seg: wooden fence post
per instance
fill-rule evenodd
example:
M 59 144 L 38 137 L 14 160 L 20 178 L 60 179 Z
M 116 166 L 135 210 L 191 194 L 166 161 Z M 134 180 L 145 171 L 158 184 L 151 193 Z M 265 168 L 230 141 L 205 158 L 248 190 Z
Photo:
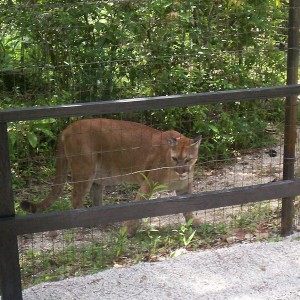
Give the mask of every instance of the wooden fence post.
M 283 177 L 284 180 L 293 179 L 294 177 L 295 152 L 297 129 L 297 95 L 286 97 L 285 123 L 284 146 L 284 154 Z M 291 0 L 289 3 L 289 20 L 288 43 L 287 72 L 287 84 L 289 85 L 298 83 L 299 57 L 299 44 L 300 0 Z M 294 206 L 294 197 L 282 198 L 281 236 L 286 236 L 292 233 L 293 228 Z
M 0 234 L 0 280 L 2 296 L 2 300 L 17 300 L 22 299 L 22 291 L 20 270 L 19 261 L 19 257 L 17 237 L 15 234 L 11 233 L 4 228 L 4 234 Z M 0 123 L 0 219 L 4 217 L 13 216 L 15 215 L 12 187 L 10 163 L 8 142 L 7 123 Z

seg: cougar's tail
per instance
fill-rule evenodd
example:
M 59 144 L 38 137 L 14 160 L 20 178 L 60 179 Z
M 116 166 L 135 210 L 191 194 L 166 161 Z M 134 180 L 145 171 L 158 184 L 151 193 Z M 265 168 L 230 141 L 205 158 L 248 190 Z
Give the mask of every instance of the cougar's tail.
M 55 202 L 62 192 L 64 188 L 64 185 L 67 179 L 68 171 L 68 161 L 66 157 L 63 142 L 60 136 L 57 147 L 56 166 L 56 174 L 51 190 L 49 194 L 42 202 L 38 203 L 32 203 L 28 201 L 23 201 L 19 204 L 23 210 L 34 213 L 38 211 L 41 211 L 50 206 L 54 202 Z

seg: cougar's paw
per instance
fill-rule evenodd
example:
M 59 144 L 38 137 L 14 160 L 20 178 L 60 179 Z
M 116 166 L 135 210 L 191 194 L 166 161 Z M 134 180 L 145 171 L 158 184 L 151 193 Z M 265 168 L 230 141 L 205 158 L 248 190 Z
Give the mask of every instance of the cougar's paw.
M 21 209 L 27 212 L 35 213 L 36 211 L 36 209 L 33 204 L 28 201 L 21 201 L 20 204 Z
M 190 213 L 185 213 L 183 214 L 185 218 L 187 224 L 191 225 L 195 227 L 200 226 L 202 223 L 200 219 L 201 218 L 196 217 L 194 214 L 189 212 Z
M 200 219 L 200 218 L 193 217 L 192 226 L 196 227 L 201 225 L 202 223 Z
M 139 226 L 139 221 L 137 220 L 129 220 L 131 221 L 126 221 L 124 224 L 127 230 L 127 236 L 130 237 L 134 236 L 136 233 L 137 229 Z

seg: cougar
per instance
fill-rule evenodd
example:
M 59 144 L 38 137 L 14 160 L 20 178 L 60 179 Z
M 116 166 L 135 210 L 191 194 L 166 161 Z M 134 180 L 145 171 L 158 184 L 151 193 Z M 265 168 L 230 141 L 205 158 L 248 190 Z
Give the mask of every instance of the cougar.
M 201 136 L 192 139 L 185 137 L 177 131 L 160 131 L 139 123 L 134 122 L 99 118 L 100 119 L 83 119 L 70 124 L 61 134 L 58 141 L 56 163 L 56 174 L 52 188 L 48 196 L 42 201 L 36 204 L 26 201 L 21 202 L 22 209 L 34 213 L 48 207 L 61 195 L 70 170 L 73 185 L 72 198 L 72 208 L 82 208 L 85 195 L 90 192 L 94 205 L 102 205 L 103 193 L 105 186 L 112 186 L 125 182 L 131 184 L 138 184 L 140 188 L 135 197 L 135 201 L 141 200 L 150 193 L 149 181 L 166 186 L 168 190 L 175 190 L 177 194 L 187 194 L 192 192 L 192 184 L 194 169 L 198 156 L 198 151 L 201 140 Z M 133 235 L 138 227 L 139 220 L 126 221 L 128 235 Z M 197 226 L 200 222 L 191 212 L 183 214 L 186 220 L 193 218 L 193 224 Z

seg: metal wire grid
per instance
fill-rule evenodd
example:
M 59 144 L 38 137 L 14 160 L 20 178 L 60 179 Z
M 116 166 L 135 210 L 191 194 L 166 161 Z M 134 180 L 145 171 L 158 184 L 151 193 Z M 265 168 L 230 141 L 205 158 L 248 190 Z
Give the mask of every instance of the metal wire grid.
M 199 236 L 186 247 L 180 238 L 185 231 L 190 230 L 185 227 L 185 221 L 182 215 L 174 215 L 144 219 L 135 238 L 131 241 L 121 234 L 122 224 L 109 224 L 105 227 L 95 228 L 78 229 L 31 235 L 20 239 L 21 259 L 24 285 L 28 286 L 46 280 L 58 280 L 65 277 L 87 274 L 93 270 L 100 270 L 107 267 L 129 265 L 138 261 L 155 261 L 176 253 L 176 247 L 185 247 L 190 250 L 194 249 L 225 246 L 234 242 L 247 242 L 262 239 L 277 239 L 280 226 L 280 200 L 277 199 L 256 204 L 230 207 L 197 212 L 197 216 L 202 220 L 202 224 L 197 231 Z M 278 139 L 272 146 L 255 149 L 233 149 L 230 157 L 221 157 L 217 151 L 215 157 L 203 158 L 197 163 L 195 175 L 193 192 L 203 192 L 270 182 L 282 179 L 282 167 L 283 141 L 279 130 L 265 130 L 263 135 L 266 139 L 271 136 Z M 44 199 L 51 184 L 49 176 L 49 157 L 43 159 L 39 156 L 23 160 L 23 164 L 29 163 L 33 169 L 27 186 L 16 191 L 16 200 L 35 198 Z M 133 200 L 136 193 L 136 187 L 125 185 L 107 188 L 105 196 L 105 205 Z M 69 182 L 66 187 L 63 195 L 56 206 L 51 209 L 70 209 L 70 194 L 72 187 Z M 175 194 L 165 192 L 155 193 L 152 198 L 161 197 L 168 197 Z M 92 205 L 87 196 L 86 205 Z M 248 113 L 257 114 L 256 110 Z M 155 247 L 152 242 L 157 239 Z M 203 139 L 211 139 L 209 135 Z M 192 124 L 191 119 L 186 125 Z M 43 270 L 48 270 L 47 275 Z M 140 115 L 141 121 L 144 116 Z M 119 250 L 120 254 L 116 255 Z
M 127 19 L 116 25 L 117 29 L 125 28 L 125 32 L 134 25 L 143 29 L 145 38 L 136 43 L 141 34 L 136 34 L 122 41 L 111 41 L 102 47 L 107 54 L 96 58 L 88 57 L 83 63 L 60 42 L 51 46 L 51 41 L 47 39 L 47 32 L 42 27 L 40 39 L 28 41 L 26 33 L 22 33 L 21 43 L 15 47 L 15 62 L 17 67 L 13 71 L 1 70 L 1 77 L 4 97 L 7 104 L 11 98 L 27 99 L 32 106 L 42 99 L 47 99 L 47 104 L 60 103 L 60 97 L 76 102 L 113 99 L 136 96 L 144 96 L 199 92 L 205 90 L 231 89 L 240 86 L 272 85 L 280 83 L 274 81 L 273 76 L 279 68 L 285 66 L 286 53 L 285 36 L 287 29 L 286 22 L 282 19 L 278 29 L 278 44 L 271 44 L 265 35 L 265 48 L 245 47 L 243 51 L 232 49 L 220 50 L 197 47 L 195 42 L 182 53 L 181 49 L 155 54 L 150 40 L 145 44 L 148 31 L 154 36 L 158 26 L 175 32 L 166 38 L 168 45 L 185 43 L 188 34 L 184 29 L 180 12 L 172 11 L 165 14 L 165 23 L 154 16 L 149 19 L 149 28 L 143 28 L 143 23 Z M 24 285 L 35 284 L 41 280 L 57 280 L 66 276 L 75 276 L 102 268 L 132 263 L 134 258 L 128 257 L 127 261 L 125 252 L 113 262 L 106 260 L 110 243 L 122 243 L 119 232 L 121 224 L 102 229 L 79 229 L 54 233 L 44 233 L 20 238 L 21 259 Z M 224 157 L 221 150 L 209 157 L 202 156 L 197 165 L 194 186 L 194 191 L 201 192 L 262 183 L 280 179 L 282 175 L 282 138 L 272 147 L 256 149 L 250 151 L 246 148 L 232 146 L 231 155 Z M 201 230 L 202 238 L 198 241 L 198 246 L 208 247 L 209 242 L 204 239 L 213 239 L 212 233 L 218 236 L 212 245 L 223 245 L 232 241 L 252 240 L 273 237 L 276 233 L 279 225 L 278 214 L 280 202 L 276 200 L 257 205 L 241 206 L 198 212 L 204 224 Z M 59 14 L 58 9 L 64 9 L 67 14 L 79 11 L 83 6 L 91 8 L 110 4 L 104 0 L 95 2 L 59 3 L 52 2 L 45 4 L 13 3 L 13 7 L 8 7 L 1 2 L 0 10 L 7 9 L 4 18 L 17 18 L 22 7 L 23 19 L 33 17 L 32 30 L 37 30 L 38 26 L 46 26 L 54 36 L 63 35 L 67 30 L 74 31 L 85 30 L 91 24 L 95 28 L 101 24 L 102 16 L 98 14 L 89 25 L 83 21 L 74 24 L 56 24 Z M 15 164 L 16 192 L 16 200 L 44 195 L 46 187 L 50 185 L 48 178 L 52 168 L 48 158 L 31 151 L 32 157 L 18 159 Z M 171 227 L 171 232 L 176 232 L 180 238 L 180 228 L 178 224 L 183 224 L 183 218 L 179 216 L 168 216 L 161 218 L 154 218 L 145 221 L 140 230 L 154 236 L 161 243 L 155 234 L 157 228 Z M 118 117 L 143 122 L 161 129 L 173 128 L 173 123 L 166 125 L 166 118 L 165 114 L 155 115 L 150 112 L 144 114 Z M 26 46 L 31 41 L 38 51 L 42 41 L 44 49 L 37 65 L 27 65 L 16 61 L 29 53 Z M 159 258 L 159 254 L 154 254 L 140 240 L 139 246 L 133 246 L 138 254 L 135 259 L 148 260 Z M 247 80 L 241 76 L 237 67 L 256 56 L 263 58 L 252 65 Z M 194 134 L 193 124 L 200 121 L 192 119 L 180 120 L 176 125 L 178 129 L 185 128 L 186 133 Z M 206 38 L 207 43 L 212 42 L 222 27 L 208 28 L 201 30 L 201 36 Z M 2 44 L 8 42 L 5 36 L 12 28 L 16 29 L 16 24 L 3 22 Z M 59 264 L 56 260 L 61 254 L 74 260 L 73 268 L 63 261 Z M 151 0 L 136 4 L 133 0 L 131 4 L 136 5 L 142 10 L 150 10 Z M 93 266 L 90 261 L 85 261 L 87 254 L 94 253 L 94 261 L 101 260 L 100 265 Z M 274 65 L 264 65 L 263 56 L 275 56 Z M 279 131 L 273 128 L 270 121 L 270 131 L 262 133 L 266 138 L 273 134 L 278 135 Z M 173 251 L 173 241 L 164 241 L 167 254 Z M 222 225 L 227 226 L 230 230 L 222 235 L 215 232 Z M 194 22 L 194 12 L 191 5 L 187 14 L 190 22 Z M 28 75 L 39 79 L 34 86 L 25 79 Z M 212 127 L 204 138 L 204 143 L 214 137 Z M 223 32 L 227 40 L 234 39 L 234 32 Z M 57 56 L 50 62 L 43 59 L 52 52 Z M 42 274 L 43 267 L 51 269 L 49 276 Z M 107 195 L 107 202 L 111 201 L 113 190 L 108 190 Z M 108 77 L 106 83 L 102 77 L 115 72 L 115 78 Z M 266 102 L 265 107 L 271 114 L 274 108 Z M 132 193 L 127 188 L 125 198 L 132 198 Z M 254 116 L 258 111 L 248 109 L 247 113 Z M 259 31 L 255 39 L 259 42 L 263 34 Z M 261 214 L 263 218 L 252 222 L 253 218 Z M 230 108 L 223 106 L 220 110 L 230 112 Z M 61 82 L 65 83 L 64 90 L 59 91 Z M 121 191 L 112 197 L 120 199 Z M 224 19 L 221 11 L 214 13 Z M 230 15 L 227 24 L 236 17 Z M 24 177 L 23 169 L 30 165 Z M 22 179 L 22 185 L 18 186 L 18 177 Z M 69 195 L 70 186 L 66 188 L 66 195 Z M 217 66 L 210 61 L 219 61 Z M 78 49 L 85 49 L 82 43 Z M 274 158 L 270 149 L 276 152 Z M 218 149 L 218 141 L 213 145 Z M 122 4 L 122 0 L 113 3 Z M 176 1 L 171 4 L 176 8 Z M 106 32 L 98 27 L 99 32 Z M 93 246 L 88 249 L 88 243 Z M 61 127 L 66 126 L 67 120 Z

